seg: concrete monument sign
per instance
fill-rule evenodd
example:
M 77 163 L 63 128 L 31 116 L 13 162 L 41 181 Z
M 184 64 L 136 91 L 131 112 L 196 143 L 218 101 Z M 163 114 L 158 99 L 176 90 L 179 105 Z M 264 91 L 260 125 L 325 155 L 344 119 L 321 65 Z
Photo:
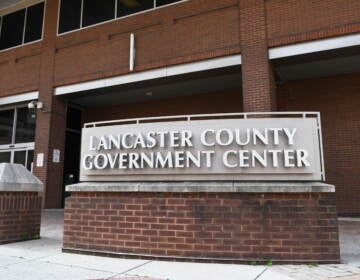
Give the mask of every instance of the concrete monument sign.
M 187 116 L 187 120 L 177 119 L 165 122 L 163 118 L 144 120 L 141 124 L 138 119 L 134 125 L 131 121 L 115 125 L 111 123 L 86 125 L 82 133 L 81 168 L 81 181 L 104 181 L 189 180 L 288 180 L 324 181 L 321 144 L 321 136 L 319 116 L 316 112 L 312 117 L 288 117 L 274 117 L 250 118 L 244 114 L 230 116 L 225 116 L 220 119 L 207 115 L 207 119 L 198 119 L 202 116 Z

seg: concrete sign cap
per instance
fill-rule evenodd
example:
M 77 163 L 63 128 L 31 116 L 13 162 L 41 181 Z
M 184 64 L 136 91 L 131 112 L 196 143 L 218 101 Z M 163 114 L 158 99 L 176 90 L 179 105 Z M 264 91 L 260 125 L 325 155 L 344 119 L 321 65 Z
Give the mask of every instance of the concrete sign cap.
M 43 183 L 35 176 L 21 164 L 0 163 L 0 191 L 7 192 L 43 192 Z

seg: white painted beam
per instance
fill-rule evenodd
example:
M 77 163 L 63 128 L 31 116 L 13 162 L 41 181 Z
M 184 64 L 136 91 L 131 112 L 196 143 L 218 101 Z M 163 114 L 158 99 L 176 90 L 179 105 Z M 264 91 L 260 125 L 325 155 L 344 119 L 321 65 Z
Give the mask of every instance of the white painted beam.
M 2 97 L 0 97 L 0 106 L 2 105 L 6 105 L 16 103 L 34 100 L 38 99 L 39 93 L 38 91 L 33 91 L 35 92 L 31 92 L 13 95 Z
M 283 46 L 271 48 L 269 50 L 269 59 L 275 59 L 294 56 L 299 55 L 312 53 L 317 52 L 337 49 L 342 48 L 351 47 L 360 45 L 360 34 L 351 34 L 353 35 L 340 36 L 332 38 L 316 40 L 312 41 L 294 44 Z
M 160 78 L 164 78 L 172 76 L 197 72 L 202 71 L 210 70 L 239 65 L 241 65 L 241 56 L 240 54 L 234 55 L 204 60 L 202 61 L 182 64 L 155 69 L 108 78 L 85 82 L 62 86 L 55 88 L 54 95 L 63 95 L 78 92 L 102 88 L 112 86 L 120 85 L 137 82 Z

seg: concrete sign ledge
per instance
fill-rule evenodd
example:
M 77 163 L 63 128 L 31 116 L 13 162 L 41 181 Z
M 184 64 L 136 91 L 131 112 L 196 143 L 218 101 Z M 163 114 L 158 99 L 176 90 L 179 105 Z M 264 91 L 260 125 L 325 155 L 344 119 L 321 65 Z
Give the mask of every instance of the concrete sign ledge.
M 328 193 L 335 192 L 335 187 L 336 186 L 320 182 L 273 182 L 275 181 L 265 182 L 223 181 L 185 181 L 181 182 L 175 181 L 147 182 L 130 182 L 84 182 L 66 186 L 66 191 L 71 192 L 174 192 L 178 193 L 195 192 L 249 193 L 306 193 L 317 192 Z
M 18 164 L 0 163 L 0 192 L 43 192 L 43 183 L 22 165 Z

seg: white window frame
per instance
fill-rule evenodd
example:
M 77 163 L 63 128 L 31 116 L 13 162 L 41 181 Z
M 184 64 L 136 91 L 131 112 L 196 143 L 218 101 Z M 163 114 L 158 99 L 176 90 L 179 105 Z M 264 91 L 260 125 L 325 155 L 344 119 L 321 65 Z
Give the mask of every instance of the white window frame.
M 34 1 L 30 4 L 24 7 L 18 7 L 18 8 L 14 10 L 8 11 L 5 9 L 3 10 L 7 11 L 2 13 L 0 10 L 1 23 L 0 21 L 0 37 L 1 39 L 1 35 L 3 18 L 5 16 L 23 9 L 25 9 L 24 27 L 22 37 L 22 43 L 16 46 L 0 50 L 0 53 L 6 51 L 10 50 L 24 46 L 42 41 L 44 36 L 44 30 L 45 20 L 46 8 L 47 0 L 37 0 L 39 1 Z M 25 33 L 26 29 L 27 13 L 28 8 L 29 8 L 40 3 L 44 3 L 43 21 L 42 26 L 41 38 L 37 40 L 25 43 Z
M 165 5 L 157 7 L 156 6 L 156 0 L 153 0 L 154 4 L 154 8 L 135 13 L 120 17 L 117 17 L 117 0 L 113 0 L 115 1 L 115 7 L 114 18 L 106 21 L 101 22 L 91 25 L 85 27 L 81 26 L 83 25 L 82 21 L 83 17 L 83 4 L 84 0 L 81 0 L 81 5 L 80 24 L 80 28 L 79 28 L 61 33 L 59 33 L 60 15 L 61 0 L 59 0 L 58 5 L 58 12 L 57 31 L 57 35 L 58 37 L 71 33 L 78 31 L 83 30 L 94 27 L 111 22 L 122 19 L 130 17 L 149 12 L 160 9 L 190 1 L 191 0 L 183 0 Z
M 28 149 L 33 150 L 35 145 L 35 141 L 31 142 L 15 143 L 16 132 L 17 112 L 19 108 L 23 108 L 26 107 L 26 104 L 21 104 L 23 105 L 2 107 L 0 111 L 13 110 L 14 110 L 13 122 L 12 133 L 12 138 L 11 143 L 7 144 L 1 144 L 0 147 L 0 151 L 22 149 Z
M 0 149 L 0 153 L 10 153 L 10 162 L 8 163 L 14 163 L 14 160 L 15 152 L 20 152 L 25 151 L 26 153 L 25 158 L 25 162 L 24 166 L 27 168 L 29 153 L 29 151 L 33 151 L 34 153 L 34 147 L 28 147 L 26 148 L 18 148 L 4 149 Z M 32 173 L 33 169 L 33 165 L 35 154 L 33 154 L 33 162 L 31 163 L 30 170 Z

